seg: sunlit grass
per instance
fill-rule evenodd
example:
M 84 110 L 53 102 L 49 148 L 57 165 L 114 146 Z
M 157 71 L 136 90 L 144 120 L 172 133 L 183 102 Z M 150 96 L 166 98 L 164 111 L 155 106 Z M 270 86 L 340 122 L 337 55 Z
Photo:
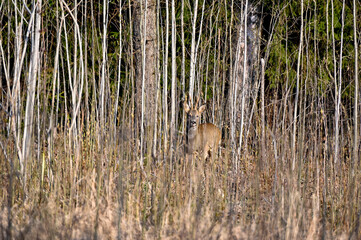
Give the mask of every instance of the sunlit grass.
M 347 236 L 356 239 L 360 232 L 356 225 L 358 216 L 354 210 L 348 208 L 352 202 L 355 207 L 359 207 L 359 182 L 354 183 L 354 192 L 351 192 L 347 175 L 349 161 L 342 163 L 342 172 L 336 176 L 327 178 L 329 185 L 325 193 L 324 168 L 322 158 L 312 159 L 306 155 L 302 169 L 290 172 L 289 165 L 290 160 L 286 158 L 279 164 L 276 175 L 274 155 L 270 147 L 267 152 L 268 160 L 261 171 L 257 165 L 257 156 L 250 152 L 240 159 L 238 173 L 232 169 L 231 150 L 224 147 L 218 157 L 202 162 L 196 156 L 192 161 L 184 162 L 182 147 L 178 147 L 173 161 L 166 159 L 154 159 L 148 156 L 143 171 L 140 166 L 135 147 L 129 140 L 106 146 L 102 155 L 94 143 L 91 148 L 86 138 L 82 143 L 78 165 L 73 155 L 65 152 L 64 137 L 59 137 L 56 141 L 53 161 L 43 160 L 28 165 L 27 197 L 25 196 L 18 175 L 14 174 L 12 180 L 12 195 L 8 195 L 10 186 L 9 174 L 3 174 L 1 180 L 2 185 L 0 222 L 2 238 L 10 235 L 15 239 L 90 239 L 96 237 L 100 239 L 115 239 L 119 237 L 123 239 L 151 239 L 155 238 L 170 239 L 306 239 L 330 238 L 343 239 Z M 3 161 L 0 167 L 6 172 L 10 172 L 9 165 Z M 72 159 L 72 170 L 70 170 L 70 159 Z

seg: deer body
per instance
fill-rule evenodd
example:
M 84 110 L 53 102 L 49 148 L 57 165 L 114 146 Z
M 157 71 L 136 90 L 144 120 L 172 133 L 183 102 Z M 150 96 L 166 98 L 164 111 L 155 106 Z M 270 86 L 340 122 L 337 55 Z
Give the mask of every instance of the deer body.
M 206 159 L 210 151 L 217 150 L 219 144 L 221 140 L 221 133 L 220 129 L 213 124 L 209 123 L 200 124 L 200 118 L 201 114 L 205 109 L 205 105 L 201 106 L 198 110 L 196 107 L 191 109 L 185 101 L 184 108 L 187 114 L 187 120 L 186 143 L 186 147 L 185 151 L 187 155 L 192 155 L 195 151 L 202 155 L 203 159 Z M 198 98 L 197 100 L 196 106 L 198 103 Z

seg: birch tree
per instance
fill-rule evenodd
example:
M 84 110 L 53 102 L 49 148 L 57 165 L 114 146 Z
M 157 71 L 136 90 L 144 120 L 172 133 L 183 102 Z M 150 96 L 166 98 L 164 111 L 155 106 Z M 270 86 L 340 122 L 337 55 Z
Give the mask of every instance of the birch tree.
M 172 159 L 173 148 L 176 126 L 175 127 L 176 117 L 176 87 L 177 87 L 176 83 L 177 83 L 176 79 L 177 75 L 176 76 L 177 71 L 176 60 L 176 23 L 175 6 L 175 2 L 176 1 L 172 0 L 171 6 L 171 10 L 172 36 L 172 70 L 171 91 L 171 110 L 170 139 L 171 157 Z
M 24 124 L 24 132 L 22 148 L 22 153 L 21 172 L 24 178 L 24 184 L 26 184 L 26 165 L 27 161 L 30 157 L 31 150 L 31 140 L 33 131 L 34 109 L 34 105 L 36 90 L 37 77 L 39 65 L 40 49 L 40 40 L 41 18 L 41 13 L 42 1 L 38 0 L 37 2 L 33 2 L 33 12 L 35 12 L 35 17 L 33 29 L 31 38 L 32 40 L 31 52 L 31 56 L 29 68 L 29 73 L 27 83 L 28 83 L 27 90 L 27 96 L 25 113 Z
M 197 20 L 198 4 L 198 0 L 195 0 L 194 5 L 194 11 L 192 21 L 192 32 L 191 47 L 190 66 L 190 71 L 189 90 L 189 95 L 191 104 L 193 104 L 194 85 L 195 79 L 196 59 L 196 50 L 197 52 L 196 45 L 196 24 Z
M 299 94 L 300 88 L 300 84 L 301 78 L 300 74 L 301 64 L 301 58 L 303 46 L 303 41 L 304 21 L 303 17 L 304 7 L 304 2 L 305 1 L 301 0 L 301 20 L 300 37 L 300 41 L 298 51 L 297 65 L 296 82 L 296 93 L 294 107 L 293 125 L 292 146 L 292 167 L 293 171 L 295 169 L 296 159 L 296 141 L 297 129 L 298 109 Z
M 355 79 L 354 78 L 355 83 L 354 98 L 355 96 L 354 103 L 354 121 L 353 119 L 354 125 L 354 136 L 353 157 L 353 165 L 355 165 L 355 163 L 358 163 L 358 149 L 359 145 L 358 134 L 358 121 L 359 123 L 358 116 L 358 97 L 359 93 L 358 72 L 358 56 L 359 58 L 358 51 L 357 30 L 357 21 L 356 8 L 357 10 L 356 0 L 353 0 L 353 19 L 354 43 L 355 51 L 354 55 L 355 61 L 354 71 Z M 354 169 L 353 166 L 352 169 Z

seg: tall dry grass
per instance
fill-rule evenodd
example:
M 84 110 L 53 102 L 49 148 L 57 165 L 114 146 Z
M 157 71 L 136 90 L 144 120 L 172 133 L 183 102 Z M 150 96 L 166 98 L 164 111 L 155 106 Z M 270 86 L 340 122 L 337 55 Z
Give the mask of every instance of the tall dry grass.
M 231 150 L 227 144 L 223 144 L 220 155 L 216 158 L 203 162 L 197 158 L 189 162 L 184 162 L 182 146 L 178 146 L 173 162 L 168 159 L 145 157 L 144 170 L 139 165 L 136 141 L 129 139 L 119 138 L 116 144 L 106 144 L 102 154 L 93 135 L 84 134 L 81 144 L 79 162 L 75 163 L 76 157 L 68 152 L 68 139 L 58 132 L 54 148 L 54 159 L 51 163 L 44 157 L 44 177 L 42 182 L 39 173 L 40 164 L 35 161 L 28 166 L 27 196 L 24 192 L 19 175 L 15 172 L 10 176 L 10 165 L 5 161 L 1 161 L 1 193 L 0 232 L 2 239 L 182 239 L 360 239 L 361 231 L 359 226 L 360 208 L 360 173 L 356 172 L 354 181 L 348 176 L 350 161 L 346 158 L 337 174 L 333 173 L 330 160 L 322 153 L 324 142 L 315 145 L 312 141 L 306 142 L 304 157 L 295 171 L 291 171 L 289 144 L 285 138 L 268 135 L 266 156 L 268 161 L 261 168 L 258 164 L 257 153 L 250 146 L 240 160 L 240 168 L 236 175 L 232 166 Z M 73 171 L 69 171 L 71 160 Z

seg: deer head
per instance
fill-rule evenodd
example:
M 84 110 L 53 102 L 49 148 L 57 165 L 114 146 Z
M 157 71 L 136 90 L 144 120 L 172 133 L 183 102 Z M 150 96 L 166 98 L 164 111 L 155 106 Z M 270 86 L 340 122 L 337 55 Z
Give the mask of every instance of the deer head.
M 197 108 L 199 100 L 199 96 L 198 95 L 195 105 L 190 107 L 187 102 L 187 97 L 185 100 L 184 105 L 184 109 L 187 114 L 187 119 L 186 142 L 186 154 L 192 154 L 195 152 L 202 153 L 204 160 L 208 155 L 210 150 L 216 149 L 220 143 L 221 137 L 221 133 L 220 129 L 213 124 L 209 123 L 200 124 L 201 113 L 206 109 L 206 105 L 202 105 L 201 107 Z
M 197 130 L 198 128 L 201 116 L 201 113 L 205 110 L 206 106 L 207 105 L 202 105 L 198 110 L 197 107 L 199 101 L 199 97 L 197 97 L 197 100 L 194 108 L 192 105 L 190 108 L 186 101 L 187 99 L 185 100 L 184 105 L 185 112 L 187 113 L 187 131 L 192 130 Z

